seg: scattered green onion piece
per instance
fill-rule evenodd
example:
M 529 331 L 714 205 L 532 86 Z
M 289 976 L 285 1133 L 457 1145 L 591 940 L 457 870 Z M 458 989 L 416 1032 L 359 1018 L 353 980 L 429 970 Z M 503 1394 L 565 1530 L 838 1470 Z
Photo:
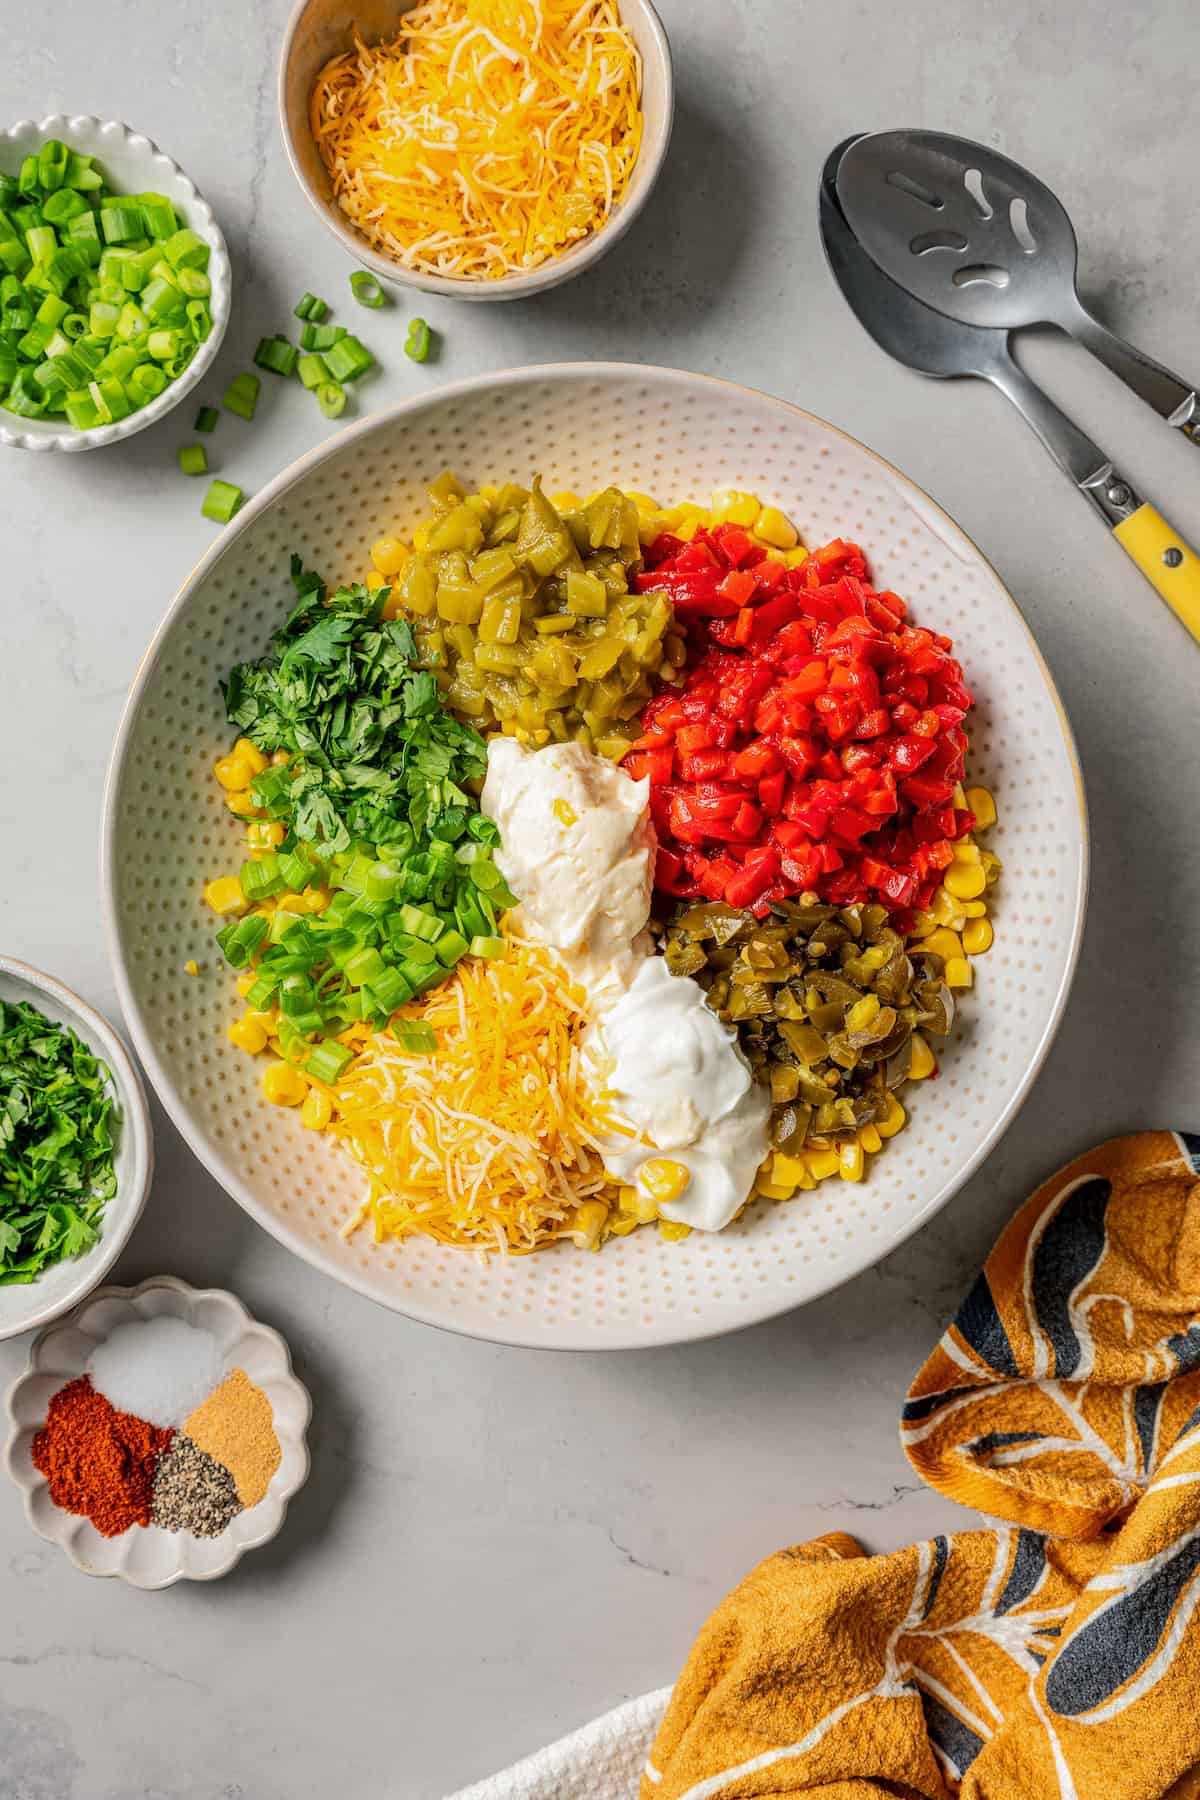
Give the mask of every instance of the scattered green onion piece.
M 198 411 L 194 421 L 194 430 L 204 433 L 210 433 L 214 431 L 219 418 L 218 410 L 210 406 L 202 406 Z
M 316 391 L 319 405 L 323 415 L 329 419 L 335 419 L 341 416 L 346 406 L 346 390 L 338 381 L 323 382 Z
M 297 371 L 304 387 L 310 389 L 319 388 L 329 380 L 329 372 L 323 357 L 315 352 L 298 356 Z
M 405 353 L 412 361 L 423 362 L 428 360 L 433 342 L 433 334 L 427 322 L 422 318 L 416 317 L 409 324 L 405 345 Z
M 294 310 L 294 316 L 304 321 L 310 321 L 317 325 L 325 318 L 329 310 L 328 305 L 324 300 L 306 291 Z
M 386 305 L 386 296 L 382 287 L 376 276 L 364 269 L 352 272 L 349 278 L 350 286 L 355 298 L 361 305 L 373 309 L 379 309 Z
M 181 470 L 185 475 L 192 476 L 201 475 L 208 472 L 207 456 L 203 445 L 196 444 L 179 447 L 178 459 Z
M 344 327 L 325 325 L 314 322 L 303 324 L 300 335 L 301 348 L 306 351 L 325 351 L 348 335 Z
M 331 346 L 325 353 L 325 360 L 331 376 L 335 381 L 342 382 L 357 379 L 374 365 L 374 358 L 356 337 L 348 335 Z
M 296 368 L 299 352 L 287 339 L 279 336 L 261 338 L 253 360 L 259 366 L 282 377 L 289 377 Z
M 436 1052 L 437 1044 L 435 1031 L 427 1022 L 397 1020 L 392 1021 L 391 1030 L 393 1035 L 402 1048 L 409 1052 L 426 1054 Z
M 206 494 L 201 510 L 203 515 L 220 523 L 227 523 L 233 516 L 242 502 L 243 496 L 242 490 L 234 485 L 216 478 L 211 484 Z
M 223 405 L 229 410 L 248 421 L 253 419 L 256 407 L 260 385 L 259 379 L 248 371 L 237 375 L 227 388 L 223 397 Z
M 37 162 L 39 184 L 48 193 L 61 189 L 69 166 L 70 152 L 67 145 L 56 139 L 48 139 L 41 147 Z

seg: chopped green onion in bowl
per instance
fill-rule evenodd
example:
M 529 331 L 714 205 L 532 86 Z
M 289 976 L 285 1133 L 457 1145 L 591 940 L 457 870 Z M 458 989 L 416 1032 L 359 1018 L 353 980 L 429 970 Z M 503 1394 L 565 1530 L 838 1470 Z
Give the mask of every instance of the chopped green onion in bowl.
M 53 137 L 22 159 L 17 175 L 0 173 L 0 409 L 23 420 L 65 429 L 68 437 L 119 423 L 151 404 L 184 374 L 213 332 L 210 241 L 187 224 L 168 195 L 152 191 L 118 194 L 95 157 Z M 37 440 L 14 433 L 7 441 L 27 445 Z M 62 443 L 51 434 L 46 445 Z

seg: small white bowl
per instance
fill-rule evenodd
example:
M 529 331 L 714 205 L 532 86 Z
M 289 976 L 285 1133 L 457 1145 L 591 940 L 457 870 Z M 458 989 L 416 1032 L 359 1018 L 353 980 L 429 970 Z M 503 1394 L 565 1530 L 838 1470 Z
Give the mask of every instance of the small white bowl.
M 101 1015 L 56 979 L 14 958 L 0 955 L 0 1000 L 30 1003 L 52 1021 L 70 1027 L 107 1068 L 119 1112 L 115 1162 L 117 1191 L 104 1207 L 99 1241 L 85 1255 L 57 1263 L 29 1285 L 0 1285 L 0 1341 L 52 1321 L 78 1303 L 111 1269 L 139 1218 L 149 1191 L 154 1163 L 151 1120 L 140 1076 L 122 1041 Z
M 92 1295 L 71 1317 L 43 1330 L 32 1344 L 28 1368 L 8 1392 L 6 1466 L 23 1494 L 28 1522 L 41 1537 L 60 1546 L 78 1570 L 92 1576 L 118 1578 L 143 1589 L 159 1589 L 182 1579 L 212 1580 L 229 1573 L 245 1552 L 273 1540 L 283 1524 L 289 1502 L 306 1481 L 310 1465 L 306 1434 L 312 1408 L 308 1392 L 293 1371 L 287 1344 L 277 1332 L 253 1319 L 235 1295 L 220 1289 L 196 1290 L 174 1277 L 157 1276 L 134 1287 L 109 1286 Z M 104 1538 L 87 1519 L 58 1509 L 31 1457 L 34 1436 L 44 1423 L 51 1399 L 65 1384 L 84 1373 L 93 1351 L 120 1325 L 166 1316 L 209 1331 L 219 1344 L 227 1371 L 240 1367 L 268 1398 L 283 1458 L 262 1501 L 238 1514 L 218 1537 L 204 1539 L 154 1526 L 134 1526 L 118 1537 Z
M 36 121 L 26 119 L 0 132 L 0 168 L 15 174 L 22 159 L 50 138 L 57 138 L 81 154 L 95 155 L 114 188 L 123 193 L 160 192 L 170 200 L 186 224 L 208 242 L 211 252 L 208 272 L 212 286 L 209 304 L 213 327 L 186 370 L 153 401 L 118 422 L 84 431 L 71 430 L 56 419 L 24 419 L 0 410 L 0 445 L 42 451 L 78 451 L 101 447 L 131 437 L 167 414 L 198 384 L 213 363 L 229 320 L 232 276 L 225 241 L 212 210 L 185 172 L 150 140 L 119 121 L 104 121 L 92 115 L 67 116 L 55 113 Z
M 296 178 L 314 210 L 351 256 L 386 281 L 441 296 L 476 301 L 498 301 L 525 298 L 556 286 L 592 266 L 625 234 L 644 205 L 660 173 L 670 141 L 674 109 L 673 69 L 668 37 L 651 0 L 620 0 L 620 14 L 636 43 L 642 62 L 643 137 L 627 190 L 603 225 L 573 246 L 532 269 L 492 280 L 451 279 L 411 270 L 373 248 L 332 198 L 331 184 L 312 134 L 308 108 L 316 77 L 331 58 L 352 47 L 355 29 L 366 42 L 377 43 L 397 35 L 402 17 L 416 0 L 298 0 L 285 32 L 280 56 L 278 100 L 283 143 Z

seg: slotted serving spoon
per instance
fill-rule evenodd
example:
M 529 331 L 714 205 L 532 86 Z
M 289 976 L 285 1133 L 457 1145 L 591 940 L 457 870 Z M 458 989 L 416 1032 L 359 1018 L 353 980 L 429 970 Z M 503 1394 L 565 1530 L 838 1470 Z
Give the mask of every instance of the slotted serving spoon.
M 887 275 L 920 301 L 962 324 L 1012 329 L 1042 323 L 1054 324 L 1077 339 L 1169 423 L 1200 445 L 1200 398 L 1195 388 L 1111 332 L 1084 307 L 1076 290 L 1077 244 L 1070 218 L 1055 194 L 1032 173 L 989 147 L 955 136 L 916 129 L 864 134 L 848 149 L 837 170 L 836 191 L 842 213 L 863 248 Z
M 1093 506 L 1125 551 L 1171 607 L 1195 639 L 1200 643 L 1200 560 L 1160 514 L 1143 500 L 1100 448 L 1015 364 L 1009 349 L 1007 328 L 962 324 L 928 307 L 890 279 L 867 253 L 848 224 L 839 204 L 838 172 L 841 159 L 859 139 L 847 139 L 828 158 L 822 174 L 819 201 L 822 240 L 833 275 L 860 323 L 884 350 L 909 367 L 937 378 L 976 376 L 992 382 L 1014 403 L 1059 465 Z

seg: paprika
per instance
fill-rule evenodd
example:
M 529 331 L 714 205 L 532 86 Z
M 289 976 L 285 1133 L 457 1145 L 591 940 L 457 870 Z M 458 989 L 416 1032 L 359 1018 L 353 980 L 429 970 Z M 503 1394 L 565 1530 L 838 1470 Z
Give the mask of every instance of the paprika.
M 51 1400 L 45 1425 L 35 1436 L 32 1448 L 33 1464 L 46 1478 L 53 1503 L 64 1510 L 88 1517 L 104 1537 L 118 1536 L 134 1525 L 147 1526 L 151 1521 L 152 1484 L 156 1464 L 169 1447 L 174 1434 L 170 1429 L 159 1429 L 130 1414 L 117 1411 L 93 1386 L 89 1377 L 83 1375 L 65 1385 Z

